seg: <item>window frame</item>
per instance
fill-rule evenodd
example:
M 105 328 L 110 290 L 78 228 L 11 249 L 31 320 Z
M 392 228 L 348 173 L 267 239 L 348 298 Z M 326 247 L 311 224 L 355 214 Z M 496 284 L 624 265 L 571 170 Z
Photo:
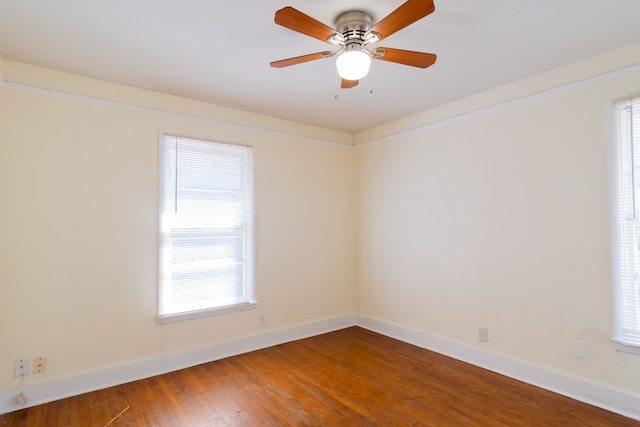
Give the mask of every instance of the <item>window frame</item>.
M 640 127 L 640 98 L 632 97 L 613 102 L 611 110 L 612 134 L 611 154 L 612 162 L 611 173 L 612 201 L 612 214 L 611 218 L 612 234 L 613 281 L 614 336 L 612 340 L 617 351 L 640 355 L 640 340 L 632 338 L 640 332 L 640 324 L 634 328 L 628 328 L 630 322 L 640 323 L 640 303 L 631 309 L 625 301 L 629 296 L 629 292 L 635 292 L 636 296 L 640 294 L 640 219 L 640 200 L 636 200 L 640 195 L 640 132 L 636 132 Z M 622 110 L 626 105 L 630 108 L 628 120 L 629 129 L 623 128 Z M 634 162 L 639 173 L 633 170 Z M 629 134 L 624 134 L 627 129 Z
M 159 149 L 158 163 L 159 167 L 158 204 L 158 271 L 157 324 L 163 324 L 254 309 L 257 305 L 255 279 L 255 209 L 254 148 L 248 145 L 232 144 L 179 136 L 160 132 L 158 145 Z M 236 156 L 247 156 L 239 162 L 243 181 L 242 190 L 239 194 L 242 208 L 238 216 L 243 231 L 240 245 L 235 246 L 241 252 L 241 274 L 232 277 L 240 279 L 245 296 L 235 302 L 231 296 L 227 303 L 196 308 L 196 309 L 167 310 L 171 303 L 167 304 L 167 298 L 172 292 L 171 281 L 174 264 L 170 260 L 172 247 L 171 229 L 194 231 L 199 229 L 190 221 L 188 228 L 172 227 L 171 222 L 172 215 L 168 204 L 180 199 L 178 195 L 174 197 L 169 193 L 178 191 L 178 181 L 170 180 L 168 168 L 171 161 L 167 146 L 173 143 L 177 144 L 182 141 L 193 144 L 210 145 L 211 149 L 208 154 L 211 158 L 210 167 L 214 166 L 215 159 L 220 154 L 212 154 L 216 149 L 237 151 Z M 204 200 L 209 202 L 220 200 L 219 191 L 213 188 L 203 190 L 212 194 Z M 240 227 L 237 225 L 227 226 L 220 230 L 221 235 L 232 231 L 236 234 Z M 209 229 L 209 234 L 198 234 L 202 237 L 214 237 L 218 235 L 214 226 Z M 191 150 L 190 155 L 196 155 L 197 150 Z M 245 215 L 245 208 L 250 212 Z M 228 197 L 221 200 L 230 200 Z

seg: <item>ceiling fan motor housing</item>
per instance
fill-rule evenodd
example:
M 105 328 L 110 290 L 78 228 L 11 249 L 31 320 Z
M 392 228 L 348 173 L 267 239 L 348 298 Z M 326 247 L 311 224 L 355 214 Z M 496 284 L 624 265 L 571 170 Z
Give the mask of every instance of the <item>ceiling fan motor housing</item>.
M 344 35 L 348 30 L 360 30 L 363 34 L 371 28 L 373 21 L 372 17 L 369 13 L 362 11 L 355 10 L 351 11 L 348 11 L 341 14 L 336 18 L 336 29 Z
M 373 23 L 373 17 L 368 13 L 363 11 L 355 10 L 353 11 L 348 11 L 341 14 L 336 18 L 336 29 L 343 35 L 344 41 L 344 51 L 359 50 L 363 50 L 365 43 L 365 35 L 371 27 Z

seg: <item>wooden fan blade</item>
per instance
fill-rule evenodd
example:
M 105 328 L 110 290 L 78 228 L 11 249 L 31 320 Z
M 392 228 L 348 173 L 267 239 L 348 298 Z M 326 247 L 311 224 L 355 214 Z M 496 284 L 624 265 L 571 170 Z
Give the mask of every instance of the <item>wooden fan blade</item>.
M 326 25 L 292 7 L 288 6 L 277 11 L 274 19 L 275 23 L 285 27 L 325 42 L 327 42 L 337 31 Z
M 377 33 L 381 38 L 385 38 L 398 31 L 430 14 L 435 10 L 435 6 L 432 0 L 408 0 L 403 4 L 371 28 L 366 34 Z
M 421 68 L 426 68 L 432 65 L 436 62 L 437 57 L 435 54 L 397 49 L 380 47 L 373 50 L 371 57 L 375 59 L 398 63 Z
M 341 88 L 345 89 L 354 87 L 358 85 L 359 84 L 359 80 L 350 80 L 342 79 L 341 84 Z
M 319 52 L 291 58 L 270 62 L 271 67 L 280 68 L 320 59 L 326 58 L 335 55 L 335 52 L 331 51 L 322 51 L 324 52 Z

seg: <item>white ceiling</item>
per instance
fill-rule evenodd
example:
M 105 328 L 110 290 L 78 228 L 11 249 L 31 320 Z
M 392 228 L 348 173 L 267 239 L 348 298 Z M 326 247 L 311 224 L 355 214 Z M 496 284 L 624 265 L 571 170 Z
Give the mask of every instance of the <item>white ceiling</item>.
M 332 49 L 330 45 L 279 26 L 273 22 L 274 11 L 289 5 L 332 27 L 336 16 L 345 10 L 358 9 L 369 11 L 377 22 L 402 4 L 405 0 L 179 0 L 0 0 L 0 54 L 3 58 L 196 99 L 339 130 L 356 132 L 425 110 L 515 80 L 640 40 L 640 0 L 435 0 L 436 11 L 375 45 L 436 53 L 438 62 L 430 68 L 422 69 L 374 60 L 371 76 L 364 79 L 359 86 L 345 91 L 337 88 L 334 57 L 280 69 L 270 68 L 269 61 Z

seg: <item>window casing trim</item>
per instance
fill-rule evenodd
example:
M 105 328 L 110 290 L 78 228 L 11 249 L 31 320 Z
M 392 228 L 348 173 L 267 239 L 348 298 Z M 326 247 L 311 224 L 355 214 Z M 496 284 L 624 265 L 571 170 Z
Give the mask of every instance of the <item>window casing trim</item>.
M 637 173 L 638 160 L 634 160 L 635 151 L 640 144 L 640 131 L 634 136 L 634 131 L 640 124 L 632 106 L 640 105 L 637 96 L 612 102 L 609 111 L 610 144 L 611 222 L 612 263 L 614 327 L 612 342 L 617 351 L 632 354 L 640 355 L 640 330 L 638 315 L 640 307 L 629 302 L 639 292 L 637 279 L 632 279 L 640 272 L 638 263 L 640 260 L 638 251 L 633 249 L 639 238 L 638 203 L 635 192 L 640 188 L 636 183 L 640 182 L 640 177 Z M 622 114 L 628 114 L 624 119 Z
M 156 317 L 158 325 L 193 319 L 255 309 L 257 302 L 255 295 L 255 189 L 253 157 L 250 153 L 254 148 L 245 144 L 229 144 L 167 134 L 159 131 L 159 208 L 158 212 L 159 224 L 159 232 L 158 259 L 160 263 L 159 268 L 158 304 Z M 245 169 L 241 172 L 247 180 L 244 186 L 248 191 L 250 199 L 249 205 L 251 208 L 249 217 L 243 216 L 242 233 L 244 260 L 247 267 L 243 267 L 243 280 L 248 287 L 243 287 L 246 294 L 237 298 L 230 298 L 226 301 L 220 301 L 223 305 L 181 310 L 170 312 L 162 312 L 161 307 L 162 278 L 167 272 L 163 260 L 166 260 L 167 253 L 162 243 L 171 228 L 167 222 L 167 216 L 162 214 L 166 200 L 166 188 L 167 182 L 164 167 L 166 151 L 166 138 L 173 138 L 177 141 L 182 140 L 200 143 L 211 143 L 215 145 L 242 148 L 249 150 L 247 154 L 249 159 Z
M 251 301 L 231 305 L 198 310 L 172 314 L 162 315 L 158 315 L 156 318 L 157 323 L 160 325 L 201 318 L 243 311 L 253 310 L 257 307 L 258 301 Z

